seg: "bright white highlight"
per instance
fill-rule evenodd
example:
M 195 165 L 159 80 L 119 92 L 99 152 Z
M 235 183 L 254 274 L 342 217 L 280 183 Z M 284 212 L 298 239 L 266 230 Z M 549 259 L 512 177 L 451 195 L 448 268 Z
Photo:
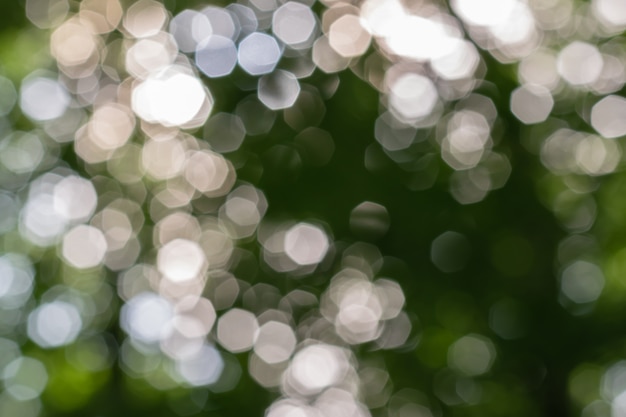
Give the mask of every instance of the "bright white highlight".
M 329 241 L 325 232 L 319 227 L 306 223 L 298 223 L 286 232 L 284 242 L 285 252 L 290 259 L 300 265 L 312 265 L 321 262 L 329 249 Z
M 171 320 L 174 314 L 173 307 L 168 301 L 156 294 L 146 292 L 138 295 L 129 300 L 122 308 L 120 322 L 122 328 L 135 340 L 145 343 L 155 343 L 165 338 L 171 331 Z
M 317 344 L 308 346 L 299 351 L 294 357 L 287 372 L 287 381 L 298 391 L 302 394 L 307 395 L 320 392 L 324 389 L 337 383 L 341 380 L 347 370 L 347 358 L 340 348 L 333 346 L 321 344 Z
M 557 70 L 564 80 L 573 85 L 578 86 L 589 85 L 596 81 L 600 76 L 604 64 L 602 56 L 596 46 L 584 42 L 576 41 L 566 46 L 558 55 L 557 60 Z
M 517 3 L 517 0 L 452 0 L 452 7 L 461 18 L 471 24 L 479 26 L 495 26 L 509 19 Z
M 165 277 L 174 282 L 179 282 L 188 281 L 198 277 L 203 273 L 206 267 L 206 257 L 200 246 L 195 242 L 183 239 L 175 239 L 163 246 L 159 251 L 157 257 L 157 265 L 158 269 Z
M 24 80 L 20 92 L 20 106 L 23 112 L 30 118 L 37 121 L 43 121 L 55 119 L 63 115 L 70 103 L 70 97 L 64 88 L 55 80 L 43 77 L 35 77 Z
M 133 89 L 132 96 L 132 108 L 139 117 L 151 123 L 159 123 L 167 127 L 181 126 L 191 122 L 202 109 L 203 106 L 208 99 L 209 107 L 212 107 L 212 98 L 204 85 L 195 77 L 187 73 L 179 67 L 171 66 L 152 75 Z

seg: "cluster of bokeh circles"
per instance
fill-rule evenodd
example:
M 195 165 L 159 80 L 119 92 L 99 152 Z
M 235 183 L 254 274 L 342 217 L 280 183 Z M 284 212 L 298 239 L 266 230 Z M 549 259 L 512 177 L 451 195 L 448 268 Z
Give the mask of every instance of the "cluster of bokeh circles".
M 215 393 L 232 391 L 245 371 L 261 386 L 280 394 L 267 410 L 267 417 L 370 416 L 370 409 L 384 408 L 390 417 L 438 415 L 437 405 L 402 391 L 396 392 L 382 361 L 360 362 L 354 351 L 365 344 L 374 351 L 412 346 L 415 321 L 404 310 L 405 296 L 396 280 L 378 276 L 383 256 L 374 244 L 335 242 L 330 227 L 319 221 L 264 219 L 270 202 L 261 189 L 236 178 L 242 161 L 228 158 L 250 137 L 270 133 L 279 113 L 294 133 L 300 161 L 323 166 L 333 157 L 334 138 L 319 126 L 325 112 L 324 101 L 336 93 L 340 71 L 352 71 L 380 93 L 380 111 L 363 164 L 376 173 L 379 158 L 389 158 L 407 173 L 406 187 L 415 191 L 431 188 L 440 175 L 448 175 L 449 192 L 460 205 L 478 203 L 506 183 L 511 172 L 509 137 L 493 100 L 477 90 L 499 89 L 485 81 L 485 57 L 516 66 L 510 111 L 522 124 L 522 145 L 539 158 L 548 174 L 544 199 L 570 234 L 559 247 L 560 302 L 574 314 L 585 314 L 600 296 L 606 281 L 597 260 L 585 257 L 597 211 L 593 194 L 601 177 L 616 170 L 622 161 L 620 138 L 626 135 L 626 100 L 618 94 L 626 81 L 626 51 L 617 35 L 626 28 L 626 14 L 620 0 L 595 0 L 581 5 L 569 0 L 453 0 L 449 7 L 433 1 L 402 2 L 398 0 L 320 1 L 248 0 L 222 7 L 206 5 L 172 15 L 158 0 L 141 0 L 124 5 L 117 0 L 26 0 L 26 16 L 41 30 L 50 30 L 50 52 L 58 70 L 36 69 L 18 83 L 0 76 L 0 187 L 0 229 L 6 253 L 0 257 L 0 373 L 5 390 L 0 396 L 0 415 L 39 416 L 42 394 L 59 410 L 78 409 L 103 384 L 104 374 L 116 362 L 129 378 L 159 390 L 202 386 Z M 438 376 L 436 395 L 447 406 L 480 402 L 480 385 L 474 380 L 489 371 L 496 358 L 496 344 L 485 335 L 470 333 L 452 342 L 447 353 L 447 366 Z M 383 234 L 390 225 L 386 207 L 367 200 L 355 208 L 349 220 L 352 226 Z M 333 278 L 316 289 L 306 287 L 284 291 L 269 282 L 251 283 L 263 268 L 297 281 L 318 274 Z M 601 400 L 621 410 L 626 406 L 623 363 L 606 370 Z M 463 235 L 448 230 L 432 242 L 431 261 L 444 273 L 463 269 L 445 257 L 448 246 L 467 242 Z M 226 76 L 246 95 L 231 112 L 216 112 L 220 98 L 208 86 Z M 495 305 L 490 320 L 492 330 L 504 340 L 518 337 L 506 322 L 507 307 Z M 34 126 L 26 132 L 14 128 L 10 118 L 18 111 Z M 43 350 L 65 351 L 64 360 L 51 367 Z M 588 128 L 572 127 L 560 118 L 573 112 Z M 184 415 L 204 409 L 205 397 L 185 405 Z M 116 341 L 109 329 L 117 319 L 125 337 Z M 321 73 L 322 84 L 307 81 Z M 237 355 L 248 355 L 243 369 Z

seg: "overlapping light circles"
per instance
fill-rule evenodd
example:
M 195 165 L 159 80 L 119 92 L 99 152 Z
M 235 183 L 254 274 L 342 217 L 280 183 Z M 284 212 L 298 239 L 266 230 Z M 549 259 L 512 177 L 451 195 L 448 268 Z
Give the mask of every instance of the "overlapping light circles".
M 7 78 L 0 78 L 0 115 L 8 116 L 16 105 L 36 128 L 29 132 L 8 130 L 0 149 L 2 180 L 0 231 L 18 236 L 21 243 L 0 257 L 0 309 L 16 320 L 0 321 L 1 326 L 25 326 L 28 337 L 42 349 L 60 349 L 102 330 L 111 319 L 115 292 L 104 278 L 104 267 L 118 275 L 117 295 L 124 302 L 119 323 L 128 336 L 119 347 L 120 366 L 133 378 L 142 378 L 159 390 L 180 386 L 206 386 L 217 392 L 231 389 L 241 371 L 237 355 L 248 354 L 248 373 L 263 387 L 280 390 L 282 397 L 267 410 L 267 416 L 369 415 L 368 408 L 388 407 L 388 415 L 424 415 L 437 414 L 418 404 L 390 405 L 384 366 L 360 366 L 352 350 L 363 343 L 373 350 L 405 346 L 415 323 L 403 309 L 405 297 L 397 282 L 377 275 L 382 256 L 373 245 L 336 243 L 331 228 L 315 220 L 265 220 L 269 204 L 262 190 L 237 180 L 236 171 L 244 162 L 236 156 L 248 137 L 270 133 L 280 110 L 295 135 L 292 161 L 320 167 L 333 158 L 333 137 L 318 127 L 325 114 L 324 99 L 332 96 L 340 80 L 334 73 L 349 69 L 380 92 L 381 111 L 363 164 L 375 171 L 370 155 L 382 152 L 408 173 L 407 187 L 418 192 L 434 185 L 440 172 L 433 160 L 435 153 L 450 167 L 449 192 L 460 204 L 476 204 L 507 182 L 511 169 L 507 136 L 492 100 L 474 89 L 488 86 L 480 51 L 516 68 L 519 85 L 510 96 L 511 114 L 522 122 L 523 143 L 561 183 L 558 193 L 544 198 L 574 239 L 592 227 L 597 211 L 592 187 L 571 178 L 606 176 L 620 167 L 626 105 L 619 92 L 626 82 L 623 47 L 611 38 L 626 28 L 624 9 L 618 0 L 593 0 L 589 7 L 574 8 L 569 1 L 531 2 L 520 0 L 454 0 L 447 9 L 432 1 L 366 0 L 358 4 L 327 0 L 318 16 L 310 2 L 250 0 L 223 8 L 210 5 L 171 16 L 160 1 L 142 0 L 124 6 L 117 0 L 83 0 L 79 6 L 66 0 L 26 0 L 26 15 L 37 27 L 51 29 L 50 50 L 60 72 L 33 71 L 16 86 Z M 1 374 L 7 395 L 35 416 L 40 411 L 37 399 L 47 384 L 49 370 L 38 360 L 22 354 L 16 343 L 0 338 L 8 357 Z M 560 304 L 577 315 L 593 307 L 608 283 L 598 261 L 577 258 L 563 260 L 559 274 Z M 454 372 L 454 386 L 474 387 L 471 378 L 488 373 L 496 357 L 496 346 L 485 336 L 467 333 L 449 346 L 447 372 Z M 259 269 L 297 280 L 320 272 L 334 277 L 320 296 L 301 288 L 284 294 L 271 283 L 249 284 Z M 354 208 L 349 224 L 355 233 L 380 237 L 390 225 L 389 212 L 379 203 L 365 202 Z M 446 249 L 466 240 L 457 232 L 446 232 L 433 241 L 432 260 L 443 273 L 457 272 L 466 262 L 451 262 Z M 249 95 L 226 112 L 207 85 L 229 75 Z M 46 261 L 46 250 L 56 250 L 62 263 L 46 291 L 34 300 L 35 262 Z M 559 117 L 571 106 L 589 129 L 577 130 Z M 98 340 L 90 354 L 107 364 L 113 357 L 106 343 Z M 74 171 L 59 158 L 68 142 L 74 147 L 78 166 Z M 620 411 L 625 398 L 615 389 L 605 396 Z M 438 391 L 444 402 L 472 403 L 476 389 L 453 401 Z M 312 74 L 325 82 L 314 87 Z M 607 380 L 620 369 L 607 372 Z

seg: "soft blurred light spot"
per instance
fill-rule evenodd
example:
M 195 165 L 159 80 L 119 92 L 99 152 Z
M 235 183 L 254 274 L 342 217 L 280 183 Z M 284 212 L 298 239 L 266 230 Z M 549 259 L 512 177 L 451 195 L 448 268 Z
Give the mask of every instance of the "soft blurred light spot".
M 586 261 L 575 261 L 564 270 L 561 275 L 561 291 L 567 298 L 576 303 L 589 303 L 595 301 L 600 295 L 603 289 L 605 280 L 602 272 L 598 266 Z
M 435 238 L 432 243 L 430 252 L 431 260 L 435 266 L 443 272 L 449 273 L 459 271 L 463 269 L 469 260 L 470 254 L 470 246 L 466 237 L 459 233 L 451 231 L 447 231 Z
M 187 123 L 192 122 L 205 105 L 212 109 L 213 99 L 208 90 L 196 77 L 189 75 L 187 71 L 177 66 L 171 66 L 152 75 L 147 79 L 135 86 L 132 92 L 132 108 L 139 117 L 151 123 L 159 123 L 167 127 L 182 126 Z
M 592 0 L 592 9 L 594 13 L 602 22 L 611 26 L 610 29 L 616 29 L 618 30 L 623 29 L 626 24 L 626 8 L 624 8 L 624 4 L 619 0 Z
M 578 143 L 575 156 L 578 165 L 584 173 L 591 175 L 604 175 L 613 172 L 617 167 L 621 159 L 621 149 L 617 141 L 608 140 L 594 135 L 588 135 Z
M 148 77 L 151 73 L 162 69 L 173 63 L 178 52 L 174 41 L 172 37 L 164 32 L 161 32 L 153 37 L 140 39 L 133 43 L 127 51 L 125 56 L 126 70 L 135 77 L 142 79 Z
M 29 299 L 33 290 L 35 271 L 31 262 L 28 258 L 21 254 L 7 253 L 0 257 L 0 306 L 8 309 L 19 308 Z
M 449 348 L 448 355 L 448 361 L 450 366 L 469 376 L 474 376 L 481 375 L 489 371 L 495 359 L 496 354 L 495 347 L 489 339 L 483 336 L 474 334 L 470 334 L 459 339 Z
M 361 15 L 368 27 L 370 32 L 376 36 L 383 36 L 389 32 L 394 22 L 402 18 L 406 13 L 406 12 L 401 2 L 396 0 L 387 0 L 383 1 L 379 0 L 369 0 L 364 2 L 361 8 Z
M 166 24 L 168 16 L 163 4 L 153 0 L 139 0 L 131 5 L 124 16 L 123 23 L 124 28 L 135 38 L 141 38 L 156 35 Z
M 135 118 L 128 107 L 112 103 L 108 103 L 95 109 L 88 126 L 89 134 L 92 139 L 101 149 L 108 150 L 114 150 L 119 148 L 126 144 L 133 132 L 135 125 Z
M 219 214 L 220 220 L 226 220 L 230 225 L 230 230 L 232 238 L 242 238 L 250 236 L 255 232 L 259 224 L 267 209 L 267 201 L 264 194 L 258 189 L 249 185 L 243 185 L 238 187 L 230 193 L 225 204 L 221 208 Z
M 236 151 L 242 144 L 246 133 L 244 125 L 239 116 L 227 113 L 217 113 L 208 119 L 204 127 L 204 137 L 211 146 L 212 150 L 222 153 L 226 153 Z
M 39 398 L 36 398 L 28 400 L 18 400 L 5 390 L 0 396 L 0 415 L 27 417 L 39 417 L 42 412 L 42 404 Z
M 178 238 L 197 241 L 201 232 L 199 223 L 197 218 L 183 211 L 177 211 L 161 219 L 155 226 L 153 233 L 153 241 L 156 247 L 164 245 L 173 240 Z
M 102 230 L 107 242 L 107 247 L 109 252 L 124 248 L 133 235 L 133 228 L 129 217 L 123 212 L 117 209 L 107 207 L 92 219 L 91 224 Z
M 247 135 L 261 135 L 269 132 L 274 124 L 276 117 L 276 113 L 272 111 L 260 102 L 256 94 L 252 94 L 245 98 L 238 103 L 236 108 L 235 113 L 242 121 Z
M 375 138 L 386 151 L 397 151 L 405 149 L 412 145 L 416 138 L 417 129 L 411 126 L 409 126 L 397 120 L 391 112 L 384 112 L 375 120 L 374 133 Z
M 339 310 L 335 319 L 335 324 L 336 330 L 340 337 L 350 344 L 356 344 L 365 343 L 377 339 L 381 334 L 381 320 L 383 312 L 383 307 L 380 299 L 368 281 L 355 279 L 344 283 L 343 288 L 338 284 L 338 293 L 334 295 L 338 300 L 338 304 Z M 340 292 L 342 288 L 344 291 Z
M 130 335 L 132 339 L 148 344 L 158 342 L 166 337 L 171 330 L 171 320 L 174 314 L 173 307 L 168 301 L 156 294 L 148 292 L 143 292 L 130 299 L 121 309 L 120 324 L 122 328 Z
M 222 310 L 230 308 L 234 303 L 239 295 L 240 289 L 238 282 L 234 277 L 226 275 L 219 280 L 213 279 L 209 282 L 210 288 L 210 295 L 216 310 Z
M 593 107 L 591 113 L 591 123 L 596 131 L 606 138 L 616 138 L 626 135 L 626 99 L 622 97 L 614 95 L 609 95 L 596 103 Z
M 551 170 L 556 173 L 562 174 L 576 171 L 577 166 L 575 158 L 577 146 L 585 137 L 582 133 L 564 128 L 560 128 L 543 141 L 540 154 L 542 163 Z
M 386 44 L 392 53 L 420 62 L 440 58 L 452 52 L 458 40 L 453 36 L 453 30 L 445 24 L 440 21 L 402 12 L 392 20 L 388 21 L 384 31 Z
M 95 68 L 99 54 L 97 40 L 91 26 L 88 22 L 84 23 L 79 18 L 73 18 L 65 22 L 52 33 L 50 40 L 50 47 L 52 56 L 56 59 L 62 70 L 65 70 L 66 74 L 73 78 L 81 78 L 82 76 L 91 74 Z
M 559 80 L 559 74 L 557 70 L 557 59 L 553 51 L 545 49 L 539 49 L 520 61 L 518 68 L 518 76 L 521 81 L 527 84 L 541 85 L 551 90 L 557 87 Z
M 157 265 L 158 269 L 165 277 L 173 282 L 182 282 L 192 280 L 203 275 L 207 267 L 206 257 L 200 246 L 195 242 L 184 239 L 174 239 L 159 249 L 157 257 Z
M 274 11 L 272 19 L 272 29 L 277 38 L 289 46 L 296 49 L 301 49 L 309 44 L 315 32 L 316 24 L 316 19 L 311 9 L 304 4 L 293 1 L 289 1 L 284 4 Z
M 211 345 L 205 344 L 197 353 L 184 359 L 176 362 L 176 369 L 185 382 L 193 386 L 204 386 L 214 384 L 220 377 L 224 368 L 224 362 L 220 354 L 216 348 Z
M 67 92 L 57 81 L 50 78 L 33 76 L 25 78 L 20 89 L 20 108 L 28 117 L 36 121 L 44 121 L 58 118 L 63 115 L 70 103 L 70 98 Z
M 257 75 L 266 74 L 272 72 L 276 66 L 282 54 L 278 44 L 275 38 L 264 33 L 258 32 L 254 32 L 243 39 L 239 45 L 238 56 L 239 64 L 243 70 L 252 75 Z
M 5 368 L 7 364 L 21 357 L 20 347 L 15 341 L 4 338 L 0 338 L 0 352 L 3 352 L 0 355 L 0 370 Z
M 578 41 L 574 41 L 561 50 L 557 57 L 557 69 L 559 74 L 569 83 L 576 86 L 583 86 L 592 84 L 599 78 L 604 64 L 602 56 L 596 46 L 585 42 Z
M 34 25 L 42 29 L 47 29 L 55 27 L 62 23 L 66 16 L 69 10 L 69 2 L 66 0 L 26 0 L 25 8 L 26 16 Z
M 413 73 L 407 73 L 392 81 L 390 85 L 389 98 L 390 109 L 396 117 L 403 122 L 412 123 L 417 121 L 429 115 L 433 110 L 438 100 L 439 96 L 436 87 L 430 79 L 424 76 Z
M 468 110 L 461 110 L 452 115 L 448 123 L 448 135 L 443 139 L 441 148 L 442 154 L 442 158 L 453 168 L 457 170 L 465 170 L 476 167 L 485 155 L 486 150 L 490 147 L 490 126 L 488 121 L 483 114 Z M 478 187 L 487 192 L 490 187 L 488 186 Z M 458 176 L 465 175 L 459 172 Z
M 216 313 L 212 303 L 209 299 L 193 295 L 189 295 L 180 300 L 176 306 L 176 310 L 177 316 L 174 320 L 174 327 L 185 336 L 190 338 L 197 337 L 205 337 L 212 329 L 216 319 Z
M 249 357 L 248 368 L 250 376 L 261 386 L 265 388 L 271 388 L 278 387 L 281 382 L 282 375 L 287 366 L 288 362 L 283 362 L 275 364 L 269 364 L 260 358 L 253 352 Z
M 20 207 L 19 208 L 19 204 L 12 194 L 0 192 L 0 213 L 3 213 L 3 215 L 0 219 L 0 234 L 6 233 L 14 228 L 17 222 L 17 219 Z
M 239 28 L 237 24 L 233 19 L 233 15 L 226 10 L 219 7 L 211 6 L 207 6 L 199 12 L 207 17 L 212 30 L 212 34 L 234 40 L 237 38 L 239 32 Z
M 259 22 L 255 13 L 250 7 L 240 4 L 236 3 L 232 3 L 225 7 L 233 16 L 235 21 L 238 23 L 239 34 L 239 38 L 242 38 L 254 32 L 258 29 Z
M 157 286 L 159 275 L 155 267 L 140 263 L 139 262 L 118 275 L 117 290 L 118 294 L 122 300 L 127 301 L 142 293 L 150 291 L 152 286 Z
M 273 403 L 269 408 L 266 413 L 266 417 L 312 417 L 317 414 L 307 405 L 296 400 L 289 399 L 285 399 Z
M 250 0 L 250 4 L 255 10 L 256 11 L 262 14 L 266 13 L 271 12 L 277 8 L 278 7 L 277 0 Z
M 516 117 L 525 124 L 533 124 L 545 121 L 548 117 L 554 105 L 554 101 L 550 92 L 547 88 L 538 85 L 526 84 L 514 90 L 511 96 L 511 110 Z
M 59 118 L 43 122 L 43 129 L 56 143 L 65 143 L 72 142 L 75 138 L 76 132 L 84 123 L 85 111 L 80 108 L 70 108 Z
M 366 236 L 374 239 L 380 237 L 386 233 L 389 228 L 390 223 L 389 214 L 386 208 L 382 205 L 369 201 L 365 201 L 354 208 L 350 215 L 350 229 L 358 236 Z
M 452 9 L 464 20 L 473 25 L 482 26 L 493 26 L 499 24 L 504 21 L 508 20 L 517 3 L 517 0 L 452 0 Z
M 35 171 L 44 158 L 45 150 L 44 146 L 40 138 L 36 134 L 21 132 L 14 132 L 3 139 L 0 143 L 0 161 L 4 167 L 16 174 L 29 174 Z
M 290 259 L 300 265 L 312 265 L 321 262 L 324 258 L 329 248 L 329 240 L 327 235 L 320 227 L 306 223 L 298 223 L 292 227 L 285 233 L 284 242 L 285 252 Z
M 235 179 L 234 169 L 231 163 L 219 154 L 209 151 L 195 151 L 188 159 L 185 168 L 184 174 L 187 181 L 195 188 L 208 196 L 219 196 L 227 194 L 234 183 Z
M 247 198 L 231 194 L 226 202 L 222 207 L 219 218 L 230 221 L 232 227 L 232 238 L 244 238 L 252 235 L 261 220 L 262 215 L 256 202 Z
M 88 220 L 93 214 L 96 208 L 97 202 L 97 194 L 92 182 L 86 179 L 74 175 L 70 175 L 59 181 L 54 187 L 53 195 L 54 201 L 54 208 L 58 213 L 69 221 L 74 222 L 80 222 Z
M 600 390 L 601 395 L 604 400 L 611 401 L 617 399 L 618 397 L 622 397 L 619 402 L 620 406 L 625 405 L 623 402 L 624 392 L 626 392 L 626 361 L 621 360 L 615 363 L 614 363 L 607 368 L 602 377 L 599 392 Z
M 603 68 L 600 77 L 592 86 L 592 90 L 597 94 L 608 94 L 617 92 L 622 89 L 626 82 L 626 70 L 625 63 L 621 61 L 621 58 L 618 58 L 621 54 L 614 55 L 606 53 L 602 55 L 604 62 Z
M 27 329 L 30 339 L 43 348 L 53 348 L 69 344 L 75 341 L 82 327 L 82 321 L 80 313 L 76 306 L 63 301 L 55 301 L 40 306 L 31 313 L 28 318 L 28 325 Z
M 626 390 L 613 399 L 611 403 L 611 417 L 621 417 L 626 415 Z
M 234 308 L 225 313 L 219 318 L 217 326 L 217 338 L 221 346 L 233 353 L 237 353 L 250 350 L 253 346 L 258 333 L 259 327 L 256 317 L 253 313 L 240 309 Z
M 487 196 L 489 191 L 492 187 L 491 181 L 488 171 L 481 167 L 477 167 L 467 170 L 460 170 L 453 173 L 450 178 L 450 192 L 454 199 L 464 205 L 477 203 L 481 201 Z
M 330 26 L 328 36 L 329 44 L 340 56 L 348 58 L 356 57 L 364 54 L 369 47 L 371 40 L 371 35 L 362 25 L 361 20 L 357 15 L 346 14 L 333 22 Z
M 56 211 L 54 207 L 54 200 L 51 195 L 44 193 L 37 193 L 29 198 L 22 210 L 20 218 L 20 231 L 22 235 L 32 242 L 40 246 L 47 246 L 53 244 L 64 231 L 67 224 L 67 219 Z
M 17 92 L 13 83 L 7 78 L 0 76 L 0 116 L 5 116 L 9 114 L 14 107 L 17 101 Z
M 388 403 L 392 388 L 392 382 L 391 377 L 388 372 L 384 369 L 372 366 L 367 366 L 359 369 L 359 374 L 361 385 L 361 389 L 363 393 L 363 400 L 369 408 L 377 408 L 385 406 Z M 391 412 L 389 416 L 393 416 Z
M 315 401 L 315 407 L 322 415 L 331 416 L 341 416 L 348 415 L 358 417 L 371 417 L 371 412 L 362 404 L 358 401 L 355 395 L 356 388 L 344 387 L 338 388 L 331 388 L 323 392 Z
M 300 131 L 310 126 L 316 126 L 320 124 L 324 117 L 326 109 L 324 102 L 317 88 L 307 84 L 304 84 L 300 93 L 296 101 L 292 107 L 285 109 L 284 116 L 285 122 L 296 131 Z
M 340 348 L 334 346 L 322 344 L 315 344 L 302 348 L 293 358 L 287 371 L 286 382 L 291 385 L 293 389 L 303 395 L 317 394 L 326 388 L 340 382 L 347 371 L 348 367 L 347 357 Z
M 103 34 L 108 33 L 116 29 L 120 22 L 123 12 L 120 2 L 117 0 L 83 0 L 80 4 L 80 18 L 88 21 L 96 33 Z
M 177 137 L 171 138 L 166 137 L 148 141 L 143 145 L 141 162 L 147 173 L 155 179 L 162 180 L 172 178 L 179 174 L 184 168 L 186 160 L 186 156 L 184 147 L 181 141 Z
M 20 401 L 25 401 L 34 399 L 40 396 L 47 384 L 48 380 L 48 374 L 45 367 L 39 360 L 28 357 L 20 357 L 7 365 L 4 369 L 2 373 L 5 389 L 11 396 Z
M 313 45 L 312 54 L 312 60 L 319 69 L 326 73 L 331 73 L 338 72 L 348 67 L 350 59 L 339 54 L 330 44 L 329 38 L 325 35 L 318 38 Z
M 211 78 L 220 77 L 228 75 L 232 72 L 237 62 L 237 49 L 233 41 L 229 38 L 218 35 L 212 35 L 197 45 L 195 60 L 198 67 L 204 74 Z
M 498 45 L 500 50 L 506 58 L 513 59 L 523 57 L 533 50 L 537 45 L 540 38 L 535 29 L 535 19 L 532 12 L 525 3 L 515 0 L 511 0 L 508 2 L 513 4 L 513 9 L 505 19 L 495 24 L 489 26 L 489 30 L 494 37 Z
M 279 363 L 288 360 L 295 349 L 297 340 L 294 332 L 289 325 L 275 321 L 269 321 L 260 327 L 254 346 L 254 352 L 264 361 L 269 364 Z
M 294 104 L 301 90 L 300 85 L 296 77 L 290 72 L 282 70 L 278 70 L 270 74 L 264 75 L 259 79 L 258 86 L 258 96 L 260 101 L 272 110 L 278 110 L 290 107 Z
M 459 39 L 453 41 L 449 53 L 437 57 L 430 62 L 433 69 L 438 75 L 447 80 L 457 80 L 470 77 L 475 71 L 480 61 L 480 57 L 476 48 L 471 42 Z
M 383 309 L 381 319 L 386 320 L 392 319 L 400 315 L 405 303 L 405 295 L 399 283 L 385 278 L 375 280 L 375 292 L 380 301 Z
M 199 44 L 206 39 L 212 34 L 212 27 L 207 16 L 197 11 L 189 9 L 186 9 L 174 16 L 170 23 L 169 31 L 174 37 L 181 52 L 189 53 L 194 52 Z
M 107 243 L 103 234 L 99 229 L 85 225 L 78 225 L 66 233 L 63 239 L 62 246 L 62 255 L 65 261 L 72 266 L 79 269 L 86 269 L 98 266 L 103 262 L 107 249 Z

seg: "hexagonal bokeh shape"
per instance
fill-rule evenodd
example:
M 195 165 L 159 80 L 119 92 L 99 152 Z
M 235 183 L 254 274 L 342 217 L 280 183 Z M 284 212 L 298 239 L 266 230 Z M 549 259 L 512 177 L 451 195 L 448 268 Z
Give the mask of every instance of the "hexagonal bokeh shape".
M 282 70 L 277 70 L 276 72 L 264 76 L 259 79 L 258 86 L 258 94 L 259 100 L 269 108 L 273 110 L 278 110 L 290 107 L 294 104 L 300 92 L 300 86 L 296 77 L 290 72 Z

